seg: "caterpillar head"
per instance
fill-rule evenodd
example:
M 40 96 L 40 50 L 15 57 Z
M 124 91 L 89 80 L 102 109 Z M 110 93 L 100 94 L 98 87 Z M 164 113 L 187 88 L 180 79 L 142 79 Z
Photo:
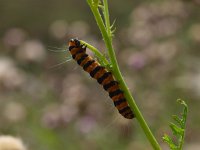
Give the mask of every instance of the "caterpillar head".
M 71 39 L 69 42 L 69 51 L 71 46 L 71 48 L 76 47 L 80 47 L 80 45 L 81 45 L 79 40 L 75 38 L 76 39 Z

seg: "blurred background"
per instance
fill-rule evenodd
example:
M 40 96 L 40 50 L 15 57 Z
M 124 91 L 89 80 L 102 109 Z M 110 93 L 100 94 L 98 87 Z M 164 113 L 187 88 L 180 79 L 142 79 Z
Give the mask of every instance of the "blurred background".
M 15 1 L 7 0 L 0 0 L 0 7 L 0 119 L 0 134 L 5 135 L 12 135 L 22 138 L 28 149 L 47 150 L 60 150 L 64 149 L 75 150 L 79 149 L 84 150 L 108 150 L 113 149 L 120 150 L 125 149 L 149 150 L 151 147 L 136 120 L 128 121 L 119 115 L 107 93 L 92 79 L 73 60 L 68 62 L 70 55 L 67 49 L 67 43 L 69 39 L 76 37 L 85 41 L 105 52 L 105 47 L 91 12 L 85 1 L 81 0 L 60 0 L 56 1 L 22 0 Z M 161 138 L 164 133 L 172 134 L 169 128 L 172 114 L 179 114 L 182 110 L 181 106 L 177 104 L 176 99 L 181 98 L 185 100 L 189 106 L 189 113 L 187 126 L 185 150 L 200 150 L 200 119 L 199 115 L 200 93 L 200 18 L 200 0 L 194 0 L 177 1 L 171 0 L 157 0 L 153 1 L 143 0 L 129 0 L 125 1 L 116 0 L 109 3 L 110 11 L 112 21 L 116 20 L 116 30 L 113 43 L 121 70 L 138 105 L 156 137 L 163 148 L 167 149 Z

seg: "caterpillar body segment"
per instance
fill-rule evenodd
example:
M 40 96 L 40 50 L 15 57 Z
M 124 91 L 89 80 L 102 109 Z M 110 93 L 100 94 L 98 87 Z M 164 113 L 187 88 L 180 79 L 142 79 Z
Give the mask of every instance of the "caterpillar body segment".
M 118 110 L 121 115 L 128 119 L 131 119 L 135 117 L 128 104 L 122 91 L 119 86 L 119 84 L 114 78 L 111 72 L 110 72 L 104 67 L 99 64 L 99 63 L 86 53 L 86 46 L 82 45 L 81 44 L 79 40 L 75 39 L 71 39 L 69 42 L 69 50 L 72 56 L 72 57 L 77 63 L 79 65 L 84 69 L 84 71 L 88 72 L 92 78 L 96 79 L 98 83 L 102 85 L 105 91 L 106 91 L 109 93 L 109 97 L 112 99 L 115 106 Z

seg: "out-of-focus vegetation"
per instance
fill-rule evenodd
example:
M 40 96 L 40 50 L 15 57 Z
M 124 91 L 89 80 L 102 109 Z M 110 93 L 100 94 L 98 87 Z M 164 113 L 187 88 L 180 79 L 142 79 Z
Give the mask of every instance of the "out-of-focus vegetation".
M 106 92 L 79 67 L 73 60 L 54 67 L 51 67 L 65 61 L 70 56 L 68 52 L 56 53 L 49 50 L 67 49 L 67 41 L 71 38 L 77 37 L 103 50 L 104 46 L 93 17 L 85 1 L 79 0 L 75 1 L 71 0 L 47 1 L 28 0 L 12 1 L 0 1 L 0 126 L 1 134 L 8 134 L 21 137 L 29 149 L 46 150 L 55 150 L 68 149 L 72 150 L 83 149 L 105 150 L 114 149 L 128 149 L 149 150 L 149 144 L 136 121 L 127 121 L 118 114 Z M 125 1 L 115 0 L 110 3 L 111 18 L 116 20 L 116 29 L 114 42 L 119 64 L 123 74 L 138 104 L 160 143 L 164 132 L 169 134 L 168 124 L 171 115 L 180 112 L 176 99 L 181 98 L 185 99 L 190 108 L 187 125 L 185 149 L 191 150 L 199 149 L 200 129 L 199 107 L 200 103 L 200 48 L 200 0 L 173 1 L 175 0 L 155 1 Z

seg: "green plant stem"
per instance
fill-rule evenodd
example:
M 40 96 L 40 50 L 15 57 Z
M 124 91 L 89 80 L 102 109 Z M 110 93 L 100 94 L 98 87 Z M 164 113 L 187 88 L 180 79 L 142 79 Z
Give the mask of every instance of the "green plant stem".
M 102 53 L 97 49 L 88 43 L 84 41 L 80 40 L 81 44 L 83 44 L 87 46 L 98 58 L 102 61 L 104 65 L 109 65 L 109 62 L 108 61 Z
M 178 100 L 180 103 L 184 105 L 184 110 L 183 114 L 185 114 L 184 118 L 183 116 L 184 121 L 183 119 L 184 124 L 182 128 L 183 129 L 184 129 L 183 135 L 182 136 L 180 140 L 181 141 L 180 146 L 180 150 L 184 149 L 183 148 L 184 141 L 185 137 L 186 123 L 187 114 L 188 112 L 188 108 L 187 104 L 183 101 L 182 100 Z
M 135 102 L 135 101 L 130 92 L 127 85 L 126 84 L 119 69 L 115 54 L 112 44 L 111 37 L 107 34 L 112 32 L 108 32 L 106 31 L 111 29 L 109 28 L 111 27 L 107 27 L 107 30 L 100 15 L 98 8 L 94 6 L 92 0 L 87 0 L 88 3 L 92 11 L 98 26 L 100 30 L 107 48 L 109 53 L 110 60 L 113 68 L 112 69 L 114 75 L 117 80 L 118 80 L 128 102 L 130 107 L 135 114 L 136 117 L 139 123 L 147 137 L 152 146 L 155 150 L 161 150 L 161 149 L 158 143 L 152 133 L 142 115 L 140 111 Z M 107 0 L 104 0 L 104 6 L 108 6 L 107 4 Z M 105 11 L 106 14 L 106 12 L 108 13 L 108 7 L 104 7 Z M 105 19 L 110 19 L 106 17 L 105 17 Z M 107 15 L 104 16 L 109 16 L 107 13 Z M 109 21 L 104 21 L 107 22 Z
M 110 28 L 110 21 L 109 16 L 108 5 L 107 0 L 103 0 L 104 8 L 104 10 L 105 22 L 106 26 L 108 35 L 110 39 L 111 40 L 112 40 Z

